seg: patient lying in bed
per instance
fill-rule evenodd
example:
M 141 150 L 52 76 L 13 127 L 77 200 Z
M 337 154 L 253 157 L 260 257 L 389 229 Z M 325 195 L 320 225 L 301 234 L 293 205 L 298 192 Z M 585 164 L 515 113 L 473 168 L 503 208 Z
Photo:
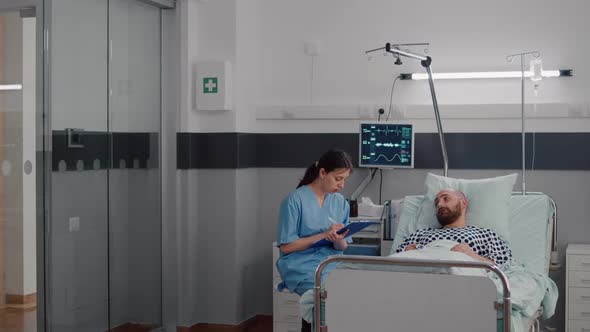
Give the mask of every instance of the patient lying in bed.
M 414 259 L 471 261 L 475 259 L 492 263 L 501 268 L 508 279 L 511 290 L 512 312 L 511 317 L 512 331 L 521 332 L 527 331 L 530 318 L 536 314 L 539 307 L 543 306 L 543 316 L 546 320 L 554 314 L 558 296 L 557 285 L 544 273 L 536 272 L 526 269 L 517 256 L 513 258 L 511 248 L 496 233 L 488 229 L 465 225 L 467 202 L 462 192 L 451 190 L 443 190 L 436 195 L 435 204 L 437 218 L 442 228 L 431 228 L 419 230 L 407 237 L 392 256 Z M 350 263 L 340 263 L 338 268 L 345 269 L 383 271 L 390 272 L 447 274 L 467 276 L 487 276 L 497 287 L 497 301 L 503 301 L 503 283 L 496 275 L 480 269 L 466 268 L 446 268 L 422 266 L 415 267 L 396 265 L 378 265 Z M 314 298 L 313 289 L 301 295 L 300 303 L 301 315 L 308 323 L 313 321 Z M 397 282 L 393 276 L 391 282 Z
M 431 242 L 439 240 L 449 240 L 459 243 L 452 247 L 450 251 L 460 252 L 479 260 L 494 264 L 501 268 L 508 266 L 512 259 L 512 253 L 508 246 L 496 233 L 491 230 L 470 225 L 466 227 L 466 211 L 468 206 L 466 198 L 462 192 L 451 189 L 446 189 L 437 193 L 435 200 L 436 217 L 442 227 L 437 229 L 431 228 L 419 230 L 411 235 L 397 248 L 396 252 L 421 249 Z

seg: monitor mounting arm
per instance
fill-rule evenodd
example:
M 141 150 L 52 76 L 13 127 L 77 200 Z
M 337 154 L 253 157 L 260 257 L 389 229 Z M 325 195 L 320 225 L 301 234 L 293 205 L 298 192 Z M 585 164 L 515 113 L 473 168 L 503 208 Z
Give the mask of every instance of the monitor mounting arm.
M 365 55 L 376 51 L 384 50 L 389 53 L 399 56 L 403 56 L 417 60 L 419 60 L 421 64 L 427 71 L 432 101 L 439 137 L 443 159 L 443 166 L 444 176 L 448 176 L 448 157 L 440 115 L 434 85 L 432 74 L 431 65 L 432 60 L 431 57 L 402 50 L 396 47 L 392 47 L 392 44 L 386 43 L 385 47 L 365 51 Z

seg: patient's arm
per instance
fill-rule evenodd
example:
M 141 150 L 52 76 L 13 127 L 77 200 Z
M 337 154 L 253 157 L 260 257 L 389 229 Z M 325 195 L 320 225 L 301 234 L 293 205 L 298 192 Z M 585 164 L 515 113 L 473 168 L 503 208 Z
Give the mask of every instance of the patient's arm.
M 468 244 L 464 243 L 460 243 L 451 248 L 451 251 L 460 252 L 468 255 L 469 256 L 478 260 L 493 264 L 495 264 L 496 263 L 492 260 L 477 254 L 470 248 Z

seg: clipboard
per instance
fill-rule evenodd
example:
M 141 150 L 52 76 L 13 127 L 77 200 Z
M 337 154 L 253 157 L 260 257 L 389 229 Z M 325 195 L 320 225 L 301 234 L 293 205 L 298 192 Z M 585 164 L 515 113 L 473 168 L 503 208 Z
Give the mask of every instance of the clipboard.
M 341 234 L 349 230 L 349 231 L 346 237 L 347 238 L 371 225 L 378 224 L 380 222 L 364 221 L 360 221 L 358 222 L 352 222 L 348 224 L 344 227 L 337 231 L 337 234 Z M 331 246 L 333 243 L 324 238 L 320 240 L 315 242 L 310 248 L 325 246 Z

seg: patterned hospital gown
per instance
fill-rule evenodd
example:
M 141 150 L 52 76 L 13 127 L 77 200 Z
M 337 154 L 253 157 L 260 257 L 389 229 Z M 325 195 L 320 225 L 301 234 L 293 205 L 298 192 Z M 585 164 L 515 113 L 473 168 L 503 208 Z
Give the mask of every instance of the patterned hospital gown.
M 438 240 L 451 240 L 460 243 L 466 243 L 476 254 L 494 261 L 496 265 L 503 269 L 512 259 L 512 253 L 506 242 L 499 238 L 497 234 L 491 230 L 470 225 L 465 227 L 458 227 L 442 228 L 438 229 L 430 228 L 419 230 L 414 233 L 410 236 L 397 248 L 396 253 L 403 251 L 406 246 L 413 243 L 416 244 L 418 249 L 426 245 L 431 242 Z

